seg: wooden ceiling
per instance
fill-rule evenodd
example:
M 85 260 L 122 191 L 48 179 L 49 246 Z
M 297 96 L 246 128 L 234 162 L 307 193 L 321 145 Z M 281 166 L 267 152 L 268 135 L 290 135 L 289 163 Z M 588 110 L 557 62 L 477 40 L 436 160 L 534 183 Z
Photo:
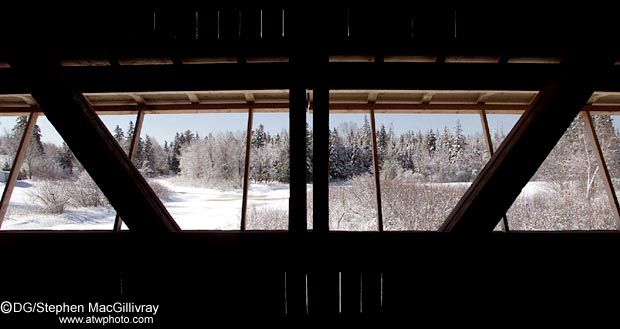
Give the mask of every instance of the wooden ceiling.
M 537 95 L 537 91 L 512 91 L 420 90 L 331 90 L 330 95 L 330 110 L 334 113 L 362 113 L 374 108 L 377 113 L 477 113 L 481 110 L 499 114 L 521 114 Z M 135 113 L 139 110 L 154 114 L 169 113 L 212 113 L 245 112 L 251 107 L 257 112 L 289 112 L 289 94 L 288 90 L 243 90 L 235 91 L 149 92 L 125 93 L 85 93 L 84 95 L 99 114 L 126 114 Z M 28 94 L 0 94 L 0 115 L 16 115 L 40 110 L 32 97 Z M 620 113 L 620 92 L 595 92 L 584 109 L 599 113 Z M 308 92 L 308 110 L 312 111 L 312 93 Z

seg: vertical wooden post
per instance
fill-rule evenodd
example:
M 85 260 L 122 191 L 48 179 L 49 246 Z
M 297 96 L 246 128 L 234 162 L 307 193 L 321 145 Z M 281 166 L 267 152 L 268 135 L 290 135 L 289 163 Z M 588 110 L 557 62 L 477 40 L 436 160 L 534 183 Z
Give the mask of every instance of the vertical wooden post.
M 485 109 L 480 111 L 480 116 L 482 124 L 482 126 L 488 149 L 490 158 L 492 156 L 494 152 L 494 148 L 491 137 L 490 130 L 488 124 L 488 122 Z M 505 232 L 509 232 L 509 227 L 507 219 L 507 217 L 504 213 L 504 215 L 502 218 L 503 228 Z
M 130 161 L 133 161 L 137 148 L 141 133 L 142 126 L 144 118 L 144 112 L 140 109 L 137 114 L 136 121 L 132 138 L 128 155 Z M 117 212 L 114 224 L 114 231 L 120 231 L 122 226 L 122 220 Z
M 362 300 L 360 299 L 362 291 L 361 272 L 357 271 L 342 271 L 340 277 L 340 282 L 341 288 L 340 292 L 341 312 L 344 317 L 349 318 L 359 316 Z
M 591 146 L 594 150 L 598 165 L 603 177 L 603 181 L 616 223 L 617 229 L 620 229 L 620 208 L 617 197 L 604 157 L 595 129 L 591 116 L 589 111 L 582 111 L 580 114 L 584 121 L 586 134 Z
M 248 201 L 249 175 L 250 162 L 251 146 L 252 131 L 253 123 L 253 108 L 251 104 L 248 111 L 248 118 L 246 138 L 245 161 L 243 187 L 242 211 L 241 216 L 240 230 L 245 232 L 246 228 L 247 205 Z
M 313 232 L 318 232 L 323 233 L 329 231 L 329 90 L 326 88 L 315 88 L 313 94 L 313 181 Z
M 307 199 L 306 192 L 306 108 L 307 104 L 305 88 L 298 86 L 290 89 L 290 110 L 289 114 L 290 118 L 289 126 L 290 136 L 290 188 L 289 211 L 289 232 L 294 233 L 304 233 L 307 229 L 307 216 L 306 203 Z
M 8 210 L 9 202 L 19 174 L 22 165 L 29 146 L 32 134 L 37 122 L 38 115 L 35 111 L 31 112 L 25 129 L 21 138 L 19 146 L 8 177 L 0 203 L 0 228 Z
M 361 287 L 362 291 L 361 298 L 362 298 L 361 305 L 361 313 L 368 315 L 374 315 L 378 314 L 381 310 L 381 294 L 382 290 L 381 281 L 381 273 L 376 271 L 365 271 L 361 273 L 361 281 L 362 279 Z
M 381 193 L 380 182 L 379 163 L 377 145 L 377 139 L 375 117 L 375 111 L 373 106 L 370 110 L 371 132 L 372 139 L 373 159 L 374 172 L 375 182 L 375 187 L 377 207 L 377 223 L 379 232 L 383 232 L 383 223 L 382 208 Z M 375 105 L 374 102 L 369 103 Z

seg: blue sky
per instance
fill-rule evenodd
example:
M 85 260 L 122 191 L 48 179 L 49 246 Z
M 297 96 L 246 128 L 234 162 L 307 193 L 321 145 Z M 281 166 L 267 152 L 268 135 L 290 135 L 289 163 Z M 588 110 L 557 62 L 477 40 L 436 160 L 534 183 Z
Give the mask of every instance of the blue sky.
M 247 114 L 241 113 L 216 113 L 214 114 L 153 114 L 145 116 L 142 136 L 149 134 L 163 144 L 164 140 L 172 140 L 176 132 L 190 130 L 204 136 L 210 133 L 245 130 L 247 126 Z M 409 130 L 415 131 L 420 130 L 437 129 L 442 130 L 445 125 L 453 130 L 457 120 L 459 120 L 465 133 L 474 133 L 482 131 L 479 115 L 467 114 L 376 114 L 377 127 L 382 124 L 393 127 L 396 134 Z M 288 113 L 255 113 L 254 118 L 254 128 L 263 123 L 266 130 L 274 134 L 288 127 Z M 487 116 L 491 131 L 502 130 L 507 134 L 519 117 L 519 115 L 511 115 L 499 114 Z M 106 126 L 112 130 L 118 125 L 126 132 L 130 120 L 135 122 L 135 115 L 109 115 L 101 117 Z M 62 143 L 62 139 L 45 117 L 41 116 L 38 121 L 45 142 Z M 345 122 L 351 122 L 362 125 L 365 114 L 331 114 L 330 119 L 330 127 L 336 127 Z M 10 131 L 15 123 L 15 117 L 0 117 L 0 132 Z M 312 117 L 308 115 L 308 122 L 312 127 Z M 620 120 L 614 120 L 616 125 Z

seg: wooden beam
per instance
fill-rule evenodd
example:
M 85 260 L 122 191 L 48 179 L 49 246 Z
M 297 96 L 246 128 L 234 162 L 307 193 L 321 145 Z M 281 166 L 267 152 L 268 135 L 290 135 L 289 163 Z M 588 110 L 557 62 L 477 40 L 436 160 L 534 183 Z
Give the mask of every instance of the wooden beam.
M 593 105 L 593 103 L 595 103 L 600 99 L 606 96 L 610 95 L 610 93 L 600 92 L 601 93 L 596 93 L 591 96 L 587 103 L 587 105 Z
M 325 86 L 332 90 L 341 89 L 428 90 L 540 90 L 556 76 L 560 65 L 532 64 L 498 65 L 494 64 L 452 63 L 447 66 L 430 63 L 360 63 L 326 63 Z M 263 63 L 250 65 L 234 64 L 218 64 L 135 66 L 63 67 L 62 70 L 68 82 L 75 88 L 85 93 L 120 92 L 171 91 L 247 90 L 287 89 L 296 78 L 292 71 L 293 63 Z M 18 94 L 29 92 L 19 84 L 16 76 L 8 69 L 0 69 L 0 94 Z M 620 84 L 617 78 L 620 74 L 620 68 L 611 68 L 607 77 L 600 82 L 596 89 L 604 91 L 620 91 Z M 314 88 L 317 81 L 310 75 L 307 79 L 308 88 Z M 410 72 L 416 72 L 416 78 L 410 78 Z
M 194 104 L 198 104 L 200 103 L 199 99 L 197 95 L 193 93 L 187 93 L 187 96 L 191 103 Z
M 391 112 L 406 113 L 469 113 L 476 114 L 483 109 L 489 113 L 520 113 L 527 109 L 527 105 L 523 104 L 438 104 L 376 103 L 373 107 L 377 113 L 387 113 Z M 248 109 L 247 103 L 209 103 L 193 104 L 153 104 L 139 107 L 148 114 L 173 113 L 245 113 Z M 330 111 L 335 112 L 358 111 L 366 114 L 371 108 L 370 104 L 349 102 L 345 103 L 334 102 L 330 104 Z M 138 109 L 138 105 L 94 105 L 93 109 L 98 113 L 135 113 Z M 254 112 L 288 112 L 290 104 L 286 102 L 255 103 L 252 105 Z M 0 114 L 25 113 L 32 111 L 41 112 L 40 108 L 36 106 L 30 107 L 4 106 L 0 105 Z M 601 111 L 620 112 L 620 106 L 610 106 L 597 105 L 585 107 L 594 111 Z
M 136 122 L 134 126 L 134 131 L 133 133 L 129 151 L 128 153 L 128 157 L 132 162 L 134 158 L 137 151 L 138 146 L 141 134 L 141 130 L 143 125 L 145 114 L 143 111 L 138 111 L 137 117 L 136 118 Z
M 592 53 L 587 55 L 581 54 L 568 58 L 560 65 L 562 72 L 555 81 L 540 92 L 527 111 L 523 115 L 475 180 L 439 229 L 445 232 L 491 232 L 553 148 L 594 91 L 592 81 L 597 79 L 613 62 L 609 54 Z
M 28 149 L 38 116 L 38 113 L 32 112 L 29 116 L 27 124 L 21 138 L 14 161 L 13 161 L 9 175 L 5 184 L 4 192 L 0 201 L 0 227 L 1 227 L 9 206 L 10 200 L 26 154 Z
M 313 114 L 313 189 L 313 232 L 325 233 L 329 231 L 329 135 L 330 131 L 329 124 L 329 90 L 322 88 L 315 88 L 313 92 L 314 105 Z
M 307 229 L 307 216 L 306 203 L 307 199 L 306 192 L 306 116 L 307 102 L 306 89 L 302 87 L 298 87 L 290 89 L 290 111 L 289 115 L 290 153 L 290 188 L 289 211 L 289 232 L 296 233 L 304 233 Z
M 422 98 L 421 103 L 424 104 L 429 104 L 433 96 L 433 94 L 431 93 L 425 93 Z
M 340 312 L 344 317 L 351 318 L 359 316 L 361 307 L 362 300 L 360 299 L 362 294 L 362 273 L 358 271 L 349 271 L 340 271 L 340 299 L 341 307 Z
M 248 91 L 247 90 L 244 94 L 245 99 L 248 104 L 253 104 L 255 102 L 255 98 L 253 93 Z
M 376 91 L 372 91 L 368 93 L 368 103 L 376 103 L 377 98 L 378 96 L 378 92 Z
M 246 137 L 245 160 L 244 170 L 243 185 L 242 211 L 241 216 L 240 230 L 245 232 L 246 228 L 246 224 L 247 208 L 248 200 L 249 178 L 250 159 L 251 153 L 251 142 L 253 129 L 253 109 L 250 105 L 248 112 L 248 117 Z
M 164 232 L 179 231 L 180 229 L 144 178 L 129 159 L 81 93 L 76 92 L 64 79 L 59 63 L 39 51 L 28 51 L 17 48 L 10 55 L 10 64 L 39 105 L 50 122 L 56 129 L 110 202 L 124 220 L 131 231 L 143 232 Z
M 603 183 L 605 188 L 616 223 L 616 227 L 620 230 L 620 207 L 614 187 L 604 157 L 591 115 L 588 111 L 581 111 L 581 115 L 585 125 L 585 131 L 590 145 L 594 151 L 600 171 L 602 174 Z
M 372 143 L 373 159 L 373 163 L 375 183 L 376 202 L 377 210 L 377 229 L 379 232 L 383 232 L 383 222 L 382 209 L 381 190 L 380 179 L 379 164 L 376 129 L 375 114 L 374 110 L 371 106 L 370 113 L 371 133 Z
M 494 148 L 491 136 L 487 118 L 485 110 L 481 110 L 480 113 L 481 122 L 489 154 L 489 158 L 490 156 L 491 158 L 494 153 Z M 507 219 L 507 217 L 504 213 L 503 217 L 502 215 L 503 229 L 505 232 L 509 232 L 509 227 Z M 480 97 L 479 100 L 480 102 Z
M 143 111 L 138 111 L 135 124 L 129 151 L 127 155 L 129 160 L 133 161 L 138 145 L 139 140 L 141 135 L 141 131 L 145 114 Z M 114 227 L 114 231 L 120 231 L 122 227 L 122 220 L 118 212 L 115 217 Z
M 361 297 L 361 313 L 366 316 L 379 314 L 382 307 L 381 295 L 382 291 L 382 273 L 376 271 L 365 271 L 361 273 L 362 286 L 361 288 L 362 292 Z
M 393 103 L 376 103 L 373 107 L 376 113 L 409 113 L 413 114 L 420 113 L 449 113 L 478 114 L 482 109 L 488 114 L 522 114 L 530 106 L 523 104 L 415 104 Z M 249 106 L 245 103 L 223 103 L 221 104 L 176 104 L 146 105 L 140 109 L 147 114 L 188 113 L 246 113 Z M 330 103 L 330 113 L 368 113 L 371 107 L 368 103 Z M 96 105 L 92 107 L 98 114 L 132 114 L 138 111 L 138 105 Z M 288 101 L 280 103 L 254 103 L 252 107 L 255 113 L 260 112 L 288 112 L 289 106 Z M 35 112 L 42 113 L 41 109 L 37 106 L 0 106 L 0 115 L 14 115 Z M 583 111 L 595 112 L 599 114 L 613 114 L 620 111 L 620 104 L 618 105 L 587 105 L 583 107 Z
M 139 95 L 135 94 L 129 94 L 130 97 L 135 101 L 138 106 L 145 105 L 145 101 L 143 97 Z
M 476 102 L 478 104 L 485 104 L 489 98 L 495 94 L 495 92 L 484 92 L 486 93 L 481 93 L 478 98 Z
M 37 106 L 36 102 L 32 98 L 31 96 L 23 95 L 16 96 L 21 99 L 27 104 L 31 107 L 36 106 Z

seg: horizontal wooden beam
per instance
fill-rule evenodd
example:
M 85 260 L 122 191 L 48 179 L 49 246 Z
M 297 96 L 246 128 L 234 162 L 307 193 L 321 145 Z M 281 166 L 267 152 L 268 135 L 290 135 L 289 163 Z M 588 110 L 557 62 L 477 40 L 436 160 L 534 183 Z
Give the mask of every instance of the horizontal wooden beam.
M 326 63 L 323 80 L 329 89 L 440 90 L 541 90 L 561 72 L 561 66 L 556 64 L 498 64 L 448 63 L 441 65 L 433 63 Z M 258 63 L 252 64 L 145 65 L 111 67 L 113 66 L 89 67 L 62 67 L 63 74 L 71 85 L 81 92 L 90 93 L 162 91 L 170 92 L 175 91 L 248 90 L 287 89 L 297 77 L 291 72 L 291 63 Z M 0 94 L 13 94 L 28 93 L 20 84 L 10 69 L 0 69 Z M 620 91 L 620 66 L 608 69 L 608 74 L 595 85 L 595 90 L 606 91 Z M 317 77 L 309 76 L 305 78 L 310 88 L 315 86 Z
M 527 109 L 528 105 L 478 104 L 416 104 L 380 103 L 372 105 L 365 103 L 330 103 L 330 113 L 367 113 L 371 108 L 375 108 L 375 113 L 382 114 L 427 114 L 431 113 L 442 114 L 479 114 L 482 109 L 488 114 L 521 114 Z M 221 104 L 184 104 L 138 105 L 96 105 L 91 107 L 100 115 L 116 115 L 135 114 L 140 110 L 148 114 L 231 113 L 247 113 L 249 107 L 247 103 L 225 103 Z M 37 106 L 0 106 L 0 116 L 7 116 L 26 115 L 33 112 L 42 113 L 41 109 Z M 252 108 L 255 113 L 289 112 L 289 102 L 283 103 L 253 103 Z M 582 110 L 591 112 L 595 115 L 620 115 L 620 104 L 618 105 L 585 105 Z
M 387 113 L 391 112 L 406 113 L 478 113 L 481 109 L 491 113 L 497 112 L 502 113 L 522 113 L 528 105 L 493 105 L 471 104 L 375 104 L 375 113 Z M 146 105 L 139 108 L 148 114 L 179 113 L 246 113 L 249 107 L 248 103 L 227 103 L 225 104 L 176 104 Z M 111 105 L 99 106 L 95 105 L 92 109 L 101 114 L 124 114 L 135 113 L 139 110 L 137 105 Z M 371 107 L 368 103 L 330 103 L 330 112 L 353 112 L 357 111 L 367 113 Z M 288 112 L 289 107 L 288 103 L 255 103 L 251 106 L 255 112 Z M 0 107 L 0 115 L 8 115 L 20 113 L 41 112 L 39 107 Z M 605 108 L 609 111 L 620 111 L 620 106 L 613 108 Z

